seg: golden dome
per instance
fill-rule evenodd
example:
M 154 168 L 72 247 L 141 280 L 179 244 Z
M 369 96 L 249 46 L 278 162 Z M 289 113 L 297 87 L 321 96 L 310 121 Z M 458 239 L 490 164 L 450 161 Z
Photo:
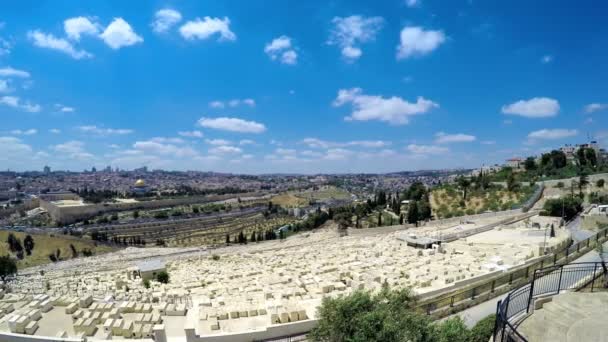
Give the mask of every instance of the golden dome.
M 138 179 L 135 183 L 135 187 L 144 187 L 145 185 L 145 181 L 142 179 Z

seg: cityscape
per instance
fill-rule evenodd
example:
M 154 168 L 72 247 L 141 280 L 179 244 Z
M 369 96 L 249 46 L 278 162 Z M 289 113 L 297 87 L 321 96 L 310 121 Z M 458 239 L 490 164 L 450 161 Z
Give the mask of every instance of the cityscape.
M 594 1 L 493 2 L 416 0 L 307 2 L 230 0 L 149 2 L 91 1 L 85 6 L 71 1 L 7 1 L 0 16 L 0 307 L 0 342 L 73 342 L 127 340 L 151 342 L 342 341 L 608 341 L 604 318 L 608 297 L 608 181 L 608 96 L 601 84 L 608 76 L 605 14 L 608 6 Z

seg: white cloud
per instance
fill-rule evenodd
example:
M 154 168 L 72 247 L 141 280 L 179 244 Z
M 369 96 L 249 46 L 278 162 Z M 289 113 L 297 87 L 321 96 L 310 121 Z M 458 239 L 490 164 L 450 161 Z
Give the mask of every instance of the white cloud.
M 154 32 L 159 33 L 163 33 L 167 31 L 176 24 L 182 20 L 182 16 L 180 12 L 172 9 L 161 9 L 155 13 L 155 20 L 151 25 Z
M 236 40 L 236 36 L 230 29 L 230 19 L 226 17 L 222 19 L 218 18 L 212 18 L 207 16 L 202 21 L 199 17 L 193 21 L 189 21 L 180 27 L 179 31 L 183 38 L 189 40 L 193 40 L 198 39 L 203 40 L 207 39 L 216 34 L 219 34 L 219 40 L 222 41 L 226 40 L 228 41 L 232 41 Z
M 13 67 L 7 66 L 9 67 L 0 68 L 0 77 L 11 77 L 28 78 L 30 77 L 30 73 L 26 71 L 12 68 Z
M 219 117 L 221 118 L 204 118 L 199 119 L 197 123 L 199 126 L 209 128 L 228 131 L 246 133 L 260 133 L 265 132 L 266 128 L 263 124 L 256 122 L 252 121 L 248 121 L 237 118 Z
M 386 122 L 393 124 L 408 124 L 410 116 L 426 113 L 432 109 L 439 107 L 439 104 L 419 96 L 415 103 L 408 102 L 399 97 L 384 98 L 376 95 L 364 95 L 361 88 L 354 88 L 350 89 L 339 89 L 338 96 L 332 104 L 337 107 L 351 102 L 353 109 L 352 114 L 344 119 L 362 121 L 376 120 Z
M 132 129 L 120 129 L 104 128 L 98 127 L 94 125 L 89 125 L 87 126 L 81 126 L 77 127 L 79 131 L 86 133 L 90 133 L 100 135 L 123 135 L 130 134 L 134 132 Z
M 587 105 L 586 105 L 584 109 L 586 113 L 591 113 L 608 109 L 608 103 L 592 103 Z
M 100 26 L 97 22 L 93 21 L 89 18 L 83 17 L 81 16 L 79 17 L 70 18 L 64 21 L 64 30 L 68 38 L 76 41 L 80 40 L 81 35 L 90 35 L 94 36 L 98 35 L 100 30 Z
M 29 155 L 33 152 L 31 147 L 28 145 L 23 143 L 19 138 L 11 137 L 0 137 L 0 160 L 7 162 L 12 161 L 16 158 L 22 158 Z
M 420 0 L 406 0 L 405 2 L 406 6 L 411 8 L 419 6 L 421 2 Z
M 545 64 L 552 62 L 554 58 L 552 55 L 546 55 L 542 57 L 541 60 L 542 63 Z
M 201 131 L 195 130 L 193 131 L 182 131 L 178 132 L 179 135 L 184 137 L 197 138 L 201 138 L 203 137 L 203 133 Z
M 13 44 L 10 42 L 0 37 L 0 56 L 6 55 L 10 54 Z
M 540 130 L 534 131 L 528 134 L 528 139 L 532 141 L 535 140 L 552 140 L 561 139 L 578 135 L 578 131 L 575 129 L 542 129 Z
M 198 152 L 188 146 L 179 146 L 172 144 L 166 144 L 158 140 L 157 141 L 150 140 L 146 141 L 138 141 L 133 144 L 135 151 L 139 151 L 145 153 L 156 154 L 160 155 L 177 157 L 181 158 L 186 157 L 191 157 L 198 156 Z M 134 153 L 138 155 L 138 152 Z
M 412 153 L 416 154 L 427 155 L 435 155 L 447 153 L 449 150 L 448 148 L 440 146 L 426 145 L 422 145 L 410 144 L 407 146 L 407 150 Z
M 135 44 L 143 42 L 143 38 L 135 33 L 130 24 L 123 19 L 119 17 L 114 19 L 105 29 L 99 37 L 112 49 L 119 49 L 126 46 L 131 46 Z
M 65 156 L 71 159 L 80 160 L 89 160 L 95 158 L 92 154 L 85 151 L 84 147 L 84 143 L 80 141 L 73 140 L 64 143 L 52 146 L 53 150 L 61 154 L 65 154 Z
M 61 104 L 55 104 L 55 106 L 59 112 L 66 113 L 70 113 L 75 112 L 75 108 L 67 106 L 65 106 Z
M 61 130 L 60 129 L 52 128 L 54 129 L 49 129 L 49 132 L 55 134 L 60 134 L 61 132 Z
M 294 49 L 292 45 L 291 38 L 287 36 L 283 35 L 279 37 L 274 39 L 269 43 L 266 44 L 264 51 L 272 60 L 278 60 L 284 64 L 293 65 L 297 64 L 297 54 Z
M 223 139 L 207 139 L 204 141 L 208 144 L 216 146 L 229 145 L 233 144 L 231 143 L 233 142 Z
M 453 143 L 468 142 L 472 142 L 476 140 L 476 137 L 472 135 L 462 134 L 463 133 L 453 134 L 447 134 L 443 132 L 439 132 L 435 134 L 435 138 L 436 136 L 435 143 L 440 144 Z
M 496 141 L 492 140 L 484 140 L 486 141 L 481 141 L 481 144 L 486 145 L 495 145 L 496 143 Z
M 33 113 L 41 111 L 41 106 L 37 104 L 32 104 L 28 102 L 21 102 L 20 97 L 10 96 L 4 96 L 0 98 L 0 103 L 14 108 L 24 110 L 24 111 Z
M 424 28 L 416 26 L 409 26 L 403 28 L 400 34 L 400 43 L 397 48 L 397 59 L 403 59 L 415 56 L 422 56 L 430 53 L 436 49 L 445 42 L 446 38 L 442 30 L 425 30 Z
M 386 141 L 376 140 L 357 140 L 345 142 L 337 142 L 327 141 L 316 138 L 305 138 L 301 142 L 311 148 L 320 148 L 325 149 L 333 147 L 346 147 L 355 146 L 369 148 L 377 148 L 389 146 L 392 144 Z
M 366 18 L 359 15 L 345 17 L 337 17 L 333 18 L 332 22 L 334 26 L 330 32 L 330 36 L 327 43 L 330 45 L 336 45 L 340 47 L 342 55 L 347 61 L 353 61 L 357 59 L 362 55 L 362 51 L 359 45 L 374 40 L 383 25 L 384 20 L 380 17 L 370 17 Z
M 223 145 L 209 149 L 209 153 L 212 154 L 218 155 L 219 154 L 235 154 L 242 153 L 242 149 L 237 147 L 224 145 Z
M 244 145 L 251 145 L 255 144 L 255 141 L 248 139 L 242 139 L 244 140 L 240 140 L 239 145 L 243 146 Z
M 182 144 L 186 142 L 183 139 L 179 138 L 173 138 L 157 137 L 153 137 L 155 138 L 150 139 L 150 141 L 159 143 L 163 143 Z
M 236 107 L 240 106 L 241 104 L 246 105 L 250 107 L 255 107 L 256 104 L 254 100 L 250 98 L 247 98 L 243 99 L 232 99 L 226 102 L 218 100 L 209 102 L 209 107 L 217 109 L 222 109 L 226 107 L 227 106 L 235 108 Z
M 529 118 L 543 118 L 556 116 L 560 109 L 559 102 L 555 99 L 544 97 L 536 97 L 528 100 L 520 100 L 511 104 L 503 106 L 501 110 L 503 114 L 517 115 Z
M 18 130 L 12 130 L 10 133 L 14 135 L 33 135 L 37 133 L 38 131 L 35 129 L 22 130 L 16 129 Z
M 75 59 L 91 58 L 94 55 L 84 50 L 79 50 L 74 47 L 68 40 L 62 38 L 58 38 L 50 34 L 46 34 L 38 30 L 28 31 L 28 38 L 32 41 L 34 45 L 40 47 L 58 51 L 66 54 L 70 56 Z
M 209 103 L 209 107 L 219 109 L 221 109 L 225 107 L 225 104 L 221 101 L 213 101 Z

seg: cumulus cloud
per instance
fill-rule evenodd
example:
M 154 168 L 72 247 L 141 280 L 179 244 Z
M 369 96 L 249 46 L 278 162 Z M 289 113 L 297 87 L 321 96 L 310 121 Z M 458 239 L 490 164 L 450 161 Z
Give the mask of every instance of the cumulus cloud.
M 254 121 L 248 121 L 237 118 L 222 117 L 216 118 L 204 118 L 199 119 L 197 123 L 199 126 L 213 129 L 245 133 L 263 133 L 266 129 L 265 125 Z
M 201 138 L 204 136 L 202 132 L 197 130 L 193 130 L 195 131 L 182 131 L 178 132 L 178 135 L 185 137 L 196 138 Z
M 279 37 L 274 39 L 269 43 L 265 44 L 264 52 L 273 60 L 277 60 L 284 64 L 293 65 L 297 64 L 297 54 L 292 45 L 291 38 L 287 36 L 283 35 Z
M 7 66 L 9 67 L 0 68 L 0 77 L 13 77 L 24 78 L 28 78 L 30 77 L 30 73 L 26 71 L 12 68 L 13 67 Z
M 111 48 L 116 50 L 127 46 L 131 46 L 143 42 L 143 38 L 135 33 L 135 32 L 128 22 L 127 22 L 122 18 L 119 17 L 114 19 L 105 29 L 99 37 Z
M 64 30 L 68 38 L 79 42 L 81 35 L 89 35 L 94 36 L 98 35 L 101 27 L 98 23 L 93 20 L 89 18 L 80 16 L 80 17 L 69 18 L 64 21 Z
M 446 38 L 442 30 L 426 30 L 422 27 L 416 26 L 407 26 L 402 29 L 400 35 L 400 43 L 397 47 L 397 59 L 405 59 L 410 57 L 427 55 L 436 49 L 445 42 Z
M 14 137 L 0 137 L 0 160 L 6 162 L 12 161 L 16 158 L 21 158 L 29 155 L 33 152 L 31 147 L 28 145 L 23 143 L 21 139 Z
M 502 106 L 501 110 L 503 114 L 517 115 L 529 118 L 543 118 L 556 116 L 560 109 L 559 102 L 555 99 L 544 97 L 536 97 L 528 100 L 520 100 L 511 104 Z
M 180 146 L 173 144 L 169 143 L 165 143 L 162 141 L 151 139 L 153 140 L 141 141 L 136 141 L 133 145 L 134 151 L 140 151 L 145 153 L 176 157 L 182 158 L 185 157 L 191 157 L 198 156 L 198 152 L 189 146 Z M 139 152 L 135 152 L 136 155 Z
M 336 142 L 323 140 L 316 138 L 305 138 L 301 142 L 311 148 L 320 148 L 325 149 L 333 147 L 348 147 L 353 146 L 369 148 L 379 148 L 389 146 L 391 145 L 391 142 L 384 141 L 380 140 L 357 140 L 345 142 Z
M 70 113 L 75 112 L 75 108 L 68 106 L 67 106 L 60 104 L 55 104 L 55 109 L 56 107 L 57 111 L 64 113 Z
M 151 25 L 154 32 L 158 33 L 162 33 L 166 32 L 170 29 L 176 24 L 182 20 L 182 16 L 180 12 L 172 9 L 161 9 L 155 13 L 155 19 Z
M 561 139 L 578 135 L 578 131 L 575 129 L 543 129 L 535 131 L 528 134 L 529 141 L 540 140 L 554 140 Z
M 242 149 L 237 147 L 225 145 L 222 145 L 209 149 L 209 153 L 212 154 L 218 155 L 225 154 L 235 154 L 242 153 Z
M 38 131 L 35 129 L 31 129 L 23 130 L 18 129 L 10 131 L 11 134 L 16 135 L 33 135 L 37 133 Z
M 230 19 L 226 17 L 222 19 L 218 18 L 214 18 L 206 16 L 203 19 L 197 18 L 193 21 L 189 21 L 182 25 L 179 30 L 182 37 L 188 40 L 194 40 L 196 39 L 205 40 L 216 34 L 220 36 L 218 40 L 223 41 L 232 41 L 236 40 L 236 36 L 230 29 Z
M 330 45 L 336 45 L 340 47 L 342 56 L 348 61 L 352 61 L 356 60 L 362 55 L 361 44 L 375 40 L 377 34 L 383 26 L 384 20 L 380 17 L 365 17 L 357 15 L 346 17 L 336 17 L 332 19 L 333 27 L 330 32 L 330 36 L 327 43 Z
M 84 50 L 80 50 L 75 48 L 68 40 L 61 38 L 56 37 L 51 34 L 47 34 L 42 32 L 38 30 L 28 31 L 28 38 L 32 41 L 34 45 L 41 48 L 45 48 L 58 51 L 68 55 L 75 59 L 91 58 L 94 55 Z
M 472 135 L 462 134 L 463 133 L 453 134 L 447 134 L 443 132 L 439 132 L 435 134 L 436 140 L 435 138 L 435 143 L 440 144 L 456 143 L 467 142 L 472 142 L 476 140 L 476 137 Z
M 98 127 L 94 125 L 89 125 L 85 126 L 80 126 L 76 128 L 82 132 L 94 134 L 99 135 L 123 135 L 130 134 L 134 132 L 132 129 L 122 129 L 104 128 Z
M 354 120 L 363 121 L 376 120 L 398 125 L 403 124 L 408 124 L 410 116 L 426 113 L 434 108 L 438 108 L 439 104 L 418 96 L 416 103 L 411 103 L 399 97 L 384 98 L 377 95 L 364 95 L 361 88 L 353 88 L 349 89 L 340 89 L 337 97 L 332 104 L 337 107 L 349 103 L 352 105 L 353 111 L 350 116 L 344 118 L 348 121 Z
M 0 79 L 0 93 L 6 93 L 11 91 L 11 88 L 9 86 L 8 81 Z
M 63 155 L 61 156 L 66 156 L 71 159 L 82 160 L 86 160 L 94 158 L 92 154 L 84 150 L 84 143 L 80 141 L 73 140 L 64 143 L 52 146 L 53 150 Z
M 239 145 L 243 146 L 244 145 L 251 145 L 255 144 L 255 141 L 248 139 L 242 139 L 244 140 L 240 140 Z
M 59 129 L 53 128 L 48 130 L 50 131 L 48 132 L 55 134 L 60 134 L 61 132 L 61 130 Z
M 231 141 L 223 139 L 207 139 L 204 141 L 208 144 L 216 146 L 227 145 L 231 145 L 232 143 Z
M 440 146 L 429 145 L 425 145 L 409 144 L 406 148 L 408 151 L 414 154 L 425 155 L 435 155 L 447 153 L 449 150 L 448 148 Z
M 608 109 L 608 104 L 604 103 L 593 103 L 589 104 L 584 107 L 584 111 L 587 113 L 592 113 L 603 110 Z
M 33 104 L 29 102 L 23 102 L 19 97 L 11 96 L 4 96 L 0 98 L 0 104 L 1 104 L 17 109 L 32 113 L 40 112 L 42 108 L 37 104 Z
M 420 0 L 406 0 L 405 3 L 407 7 L 413 8 L 419 6 L 421 2 Z

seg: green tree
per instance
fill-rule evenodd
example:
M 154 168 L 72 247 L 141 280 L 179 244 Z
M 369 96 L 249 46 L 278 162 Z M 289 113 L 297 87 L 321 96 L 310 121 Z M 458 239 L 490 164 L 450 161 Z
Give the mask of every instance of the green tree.
M 157 274 L 156 279 L 159 282 L 165 284 L 169 283 L 169 275 L 166 271 L 162 271 Z
M 35 244 L 34 240 L 32 236 L 28 234 L 25 238 L 23 242 L 23 246 L 25 249 L 27 255 L 31 255 L 31 253 L 35 246 Z
M 603 179 L 598 179 L 596 182 L 596 186 L 600 188 L 603 188 L 605 184 L 605 180 Z
M 150 281 L 148 279 L 144 279 L 146 280 L 143 280 L 143 284 L 144 288 L 149 289 L 150 287 Z
M 392 291 L 385 288 L 376 295 L 359 291 L 347 296 L 335 298 L 325 297 L 318 311 L 319 323 L 309 334 L 309 338 L 313 341 L 339 342 L 344 341 L 430 341 L 434 334 L 430 319 L 424 315 L 417 314 L 409 308 L 412 300 L 409 290 L 402 290 Z
M 534 157 L 528 157 L 524 162 L 524 167 L 527 172 L 534 171 L 538 168 L 537 167 L 536 161 Z
M 465 201 L 466 203 L 467 197 L 467 192 L 471 184 L 471 182 L 468 178 L 461 176 L 460 176 L 457 181 L 458 186 L 460 187 L 463 192 L 463 201 Z
M 575 197 L 563 197 L 556 199 L 547 199 L 543 207 L 543 214 L 556 217 L 562 217 L 562 213 L 565 220 L 568 221 L 575 217 L 582 209 L 582 199 Z
M 6 284 L 6 280 L 7 278 L 12 276 L 17 273 L 17 265 L 14 259 L 9 256 L 10 255 L 6 255 L 4 256 L 0 256 L 0 278 L 2 282 Z
M 517 181 L 513 172 L 512 172 L 508 174 L 506 182 L 507 186 L 507 190 L 510 192 L 514 192 L 519 187 L 519 183 Z
M 408 223 L 413 224 L 418 222 L 419 221 L 418 212 L 418 208 L 417 201 L 410 201 L 408 211 L 407 217 Z
M 581 170 L 579 173 L 579 178 L 577 183 L 580 197 L 582 198 L 583 194 L 583 190 L 589 183 L 589 181 L 588 176 L 586 172 Z

